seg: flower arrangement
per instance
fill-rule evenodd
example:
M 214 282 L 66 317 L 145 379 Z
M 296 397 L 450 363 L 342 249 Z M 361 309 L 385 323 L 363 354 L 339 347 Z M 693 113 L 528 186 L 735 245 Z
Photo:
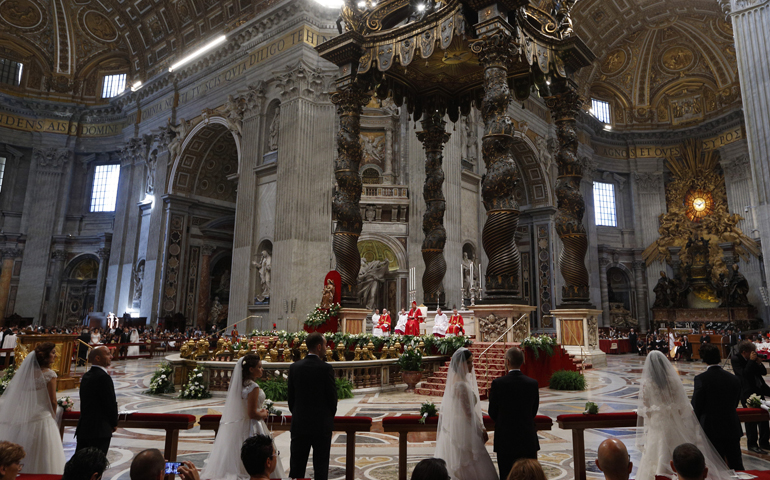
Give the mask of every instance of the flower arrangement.
M 400 367 L 401 371 L 418 372 L 422 372 L 422 355 L 419 351 L 415 349 L 405 350 L 402 355 L 398 359 L 396 364 Z
M 530 348 L 532 349 L 536 359 L 539 358 L 540 350 L 545 351 L 548 356 L 552 356 L 554 353 L 553 347 L 557 345 L 556 340 L 547 335 L 540 335 L 538 336 L 531 336 L 526 338 L 521 342 L 521 346 L 525 348 Z
M 4 393 L 11 381 L 15 373 L 15 367 L 12 363 L 12 365 L 8 367 L 5 371 L 4 375 L 0 379 L 0 396 Z
M 155 395 L 175 392 L 175 389 L 173 385 L 173 367 L 168 363 L 163 361 L 152 376 L 149 388 L 145 393 Z
M 748 398 L 747 402 L 747 406 L 751 408 L 761 408 L 762 404 L 762 400 L 757 394 L 753 394 Z
M 593 402 L 587 402 L 585 405 L 585 410 L 582 414 L 589 414 L 593 415 L 594 414 L 598 414 L 599 408 L 597 404 Z
M 278 415 L 278 416 L 282 414 L 282 412 L 276 408 L 275 409 L 274 403 L 272 400 L 266 399 L 264 403 L 263 407 L 268 410 L 268 414 L 271 415 Z
M 64 396 L 66 397 L 62 397 L 57 400 L 57 405 L 61 407 L 65 412 L 67 411 L 71 411 L 74 406 L 74 403 L 69 396 Z
M 341 309 L 341 305 L 338 303 L 334 303 L 327 309 L 323 309 L 317 304 L 313 312 L 309 313 L 304 323 L 310 327 L 317 327 L 326 323 L 329 319 L 338 315 Z
M 187 399 L 204 399 L 209 398 L 212 396 L 204 382 L 204 375 L 203 377 L 204 367 L 198 366 L 190 373 L 187 384 L 183 388 L 178 398 Z
M 423 402 L 420 409 L 421 418 L 418 423 L 424 424 L 427 418 L 430 417 L 437 416 L 437 408 L 433 402 Z

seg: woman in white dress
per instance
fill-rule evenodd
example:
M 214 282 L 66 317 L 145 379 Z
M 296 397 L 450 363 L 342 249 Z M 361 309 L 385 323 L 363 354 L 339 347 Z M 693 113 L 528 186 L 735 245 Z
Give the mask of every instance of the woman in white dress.
M 244 480 L 250 478 L 243 465 L 240 458 L 241 446 L 246 439 L 257 434 L 271 435 L 265 422 L 269 414 L 263 407 L 266 396 L 254 380 L 262 377 L 263 372 L 260 357 L 254 354 L 248 354 L 236 363 L 231 379 L 224 410 L 214 444 L 207 461 L 200 475 L 201 480 Z M 275 478 L 282 478 L 285 472 L 279 455 L 276 468 L 273 474 Z
M 130 343 L 139 343 L 139 336 L 138 332 L 136 328 L 132 328 L 129 339 Z M 140 348 L 137 344 L 136 346 L 129 346 L 127 356 L 136 356 L 140 355 Z
M 488 436 L 484 427 L 477 383 L 473 369 L 472 353 L 467 348 L 460 348 L 453 355 L 448 369 L 446 386 L 440 409 L 437 432 L 437 441 L 435 457 L 445 460 L 451 478 L 460 480 L 498 480 L 498 472 L 485 446 Z
M 91 336 L 91 344 L 100 344 L 101 336 L 98 328 L 96 328 L 92 331 Z
M 56 395 L 57 374 L 50 368 L 56 358 L 55 345 L 49 341 L 38 345 L 25 359 L 4 393 L 0 398 L 0 439 L 21 445 L 25 449 L 24 473 L 47 474 L 63 474 L 65 462 L 63 446 L 55 418 L 58 409 Z
M 638 425 L 636 437 L 636 447 L 643 453 L 636 476 L 636 480 L 653 480 L 656 475 L 674 478 L 674 473 L 670 466 L 674 449 L 684 443 L 691 443 L 697 446 L 704 455 L 709 472 L 709 479 L 731 480 L 736 473 L 729 469 L 709 440 L 696 417 L 678 374 L 664 354 L 659 351 L 652 351 L 646 358 L 639 389 L 638 400 Z

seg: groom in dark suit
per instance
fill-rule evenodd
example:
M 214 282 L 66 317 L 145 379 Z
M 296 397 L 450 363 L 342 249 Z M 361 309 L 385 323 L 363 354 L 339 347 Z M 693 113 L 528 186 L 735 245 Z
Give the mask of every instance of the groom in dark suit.
M 513 347 L 506 352 L 505 363 L 508 374 L 493 381 L 489 393 L 489 414 L 495 423 L 494 450 L 497 454 L 497 461 L 501 480 L 507 478 L 515 461 L 521 458 L 537 459 L 537 452 L 540 448 L 534 420 L 539 407 L 539 393 L 537 381 L 524 375 L 519 368 L 524 362 L 524 354 L 519 348 Z
M 312 332 L 305 340 L 308 351 L 306 358 L 292 364 L 289 371 L 288 384 L 288 404 L 292 414 L 291 431 L 291 439 L 290 478 L 304 478 L 311 446 L 313 450 L 313 478 L 317 480 L 327 480 L 329 472 L 330 451 L 334 418 L 337 408 L 337 394 L 333 368 L 324 361 L 326 354 L 326 340 L 319 332 Z
M 721 457 L 725 458 L 730 469 L 737 470 L 744 470 L 740 444 L 740 440 L 743 434 L 740 421 L 736 411 L 741 393 L 741 382 L 739 378 L 721 368 L 719 347 L 706 343 L 700 347 L 700 356 L 708 366 L 705 372 L 694 377 L 694 389 L 692 397 L 692 403 L 693 409 L 705 433 Z
M 81 413 L 75 434 L 77 441 L 76 451 L 89 447 L 95 447 L 107 455 L 112 435 L 117 430 L 118 416 L 118 409 L 113 381 L 106 369 L 111 363 L 111 356 L 108 348 L 103 346 L 91 350 L 87 356 L 92 368 L 82 376 L 80 384 L 80 391 Z

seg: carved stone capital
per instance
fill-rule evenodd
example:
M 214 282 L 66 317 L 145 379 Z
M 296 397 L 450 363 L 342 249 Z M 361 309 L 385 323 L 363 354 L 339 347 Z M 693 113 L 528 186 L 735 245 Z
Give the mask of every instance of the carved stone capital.
M 518 58 L 517 42 L 509 32 L 502 30 L 498 30 L 491 34 L 485 36 L 479 41 L 473 43 L 471 48 L 474 53 L 478 54 L 480 62 L 486 67 L 501 67 L 506 68 L 512 62 L 514 58 Z
M 110 255 L 111 250 L 108 248 L 102 248 L 97 250 L 97 256 L 102 260 L 108 259 Z
M 603 256 L 599 258 L 599 264 L 600 268 L 605 269 L 606 269 L 611 262 L 609 258 L 604 256 Z
M 751 168 L 749 156 L 747 154 L 743 154 L 732 159 L 721 162 L 723 168 L 725 172 L 726 176 L 737 179 L 741 179 L 750 177 Z
M 655 172 L 653 173 L 634 173 L 634 177 L 640 190 L 649 192 L 654 191 L 658 191 L 661 187 L 663 183 L 663 176 L 662 172 Z
M 119 155 L 121 159 L 121 165 L 132 165 L 146 162 L 152 137 L 149 135 L 143 135 L 145 136 L 130 138 L 119 151 Z
M 67 252 L 63 250 L 54 250 L 51 254 L 51 258 L 55 261 L 62 261 L 66 260 L 67 256 Z
M 286 67 L 285 73 L 278 75 L 276 81 L 276 85 L 281 91 L 280 95 L 283 101 L 299 97 L 303 97 L 313 100 L 322 100 L 326 98 L 333 86 L 334 76 L 319 68 L 311 68 L 300 62 L 298 64 Z
M 632 264 L 635 273 L 642 273 L 646 267 L 646 262 L 645 262 L 641 260 L 634 260 Z
M 216 246 L 208 244 L 205 244 L 201 246 L 201 254 L 204 256 L 208 256 L 210 257 L 216 249 Z
M 5 259 L 13 259 L 17 258 L 22 255 L 22 250 L 18 249 L 3 249 L 2 252 L 2 258 Z
M 33 151 L 33 161 L 40 167 L 48 169 L 61 169 L 69 160 L 71 153 L 68 148 L 50 147 L 48 148 L 35 148 Z

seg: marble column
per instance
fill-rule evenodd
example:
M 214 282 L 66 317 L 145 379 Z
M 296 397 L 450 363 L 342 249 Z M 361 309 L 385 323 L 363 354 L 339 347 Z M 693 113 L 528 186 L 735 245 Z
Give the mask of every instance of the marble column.
M 0 325 L 4 325 L 6 315 L 13 312 L 6 312 L 9 296 L 10 285 L 15 258 L 20 254 L 20 250 L 10 249 L 6 249 L 2 251 L 2 269 L 0 272 Z
M 644 261 L 638 260 L 633 261 L 633 267 L 635 278 L 635 284 L 637 300 L 637 310 L 636 314 L 639 325 L 639 332 L 649 331 L 649 323 L 647 314 L 649 307 L 647 300 L 647 286 L 644 275 L 645 267 Z
M 609 307 L 608 284 L 607 271 L 610 260 L 603 256 L 599 258 L 599 274 L 601 298 L 602 320 L 603 326 L 609 326 L 610 324 Z
M 767 39 L 767 31 L 770 24 L 770 0 L 718 0 L 725 12 L 729 15 L 732 25 L 745 122 L 745 126 L 754 188 L 757 195 L 756 218 L 761 239 L 770 239 L 770 161 L 766 152 L 770 151 L 770 64 L 766 61 L 770 56 L 770 43 Z M 764 241 L 761 246 L 764 259 L 770 258 L 770 241 Z M 765 277 L 770 279 L 770 262 L 764 262 Z
M 107 271 L 109 267 L 110 249 L 108 248 L 102 248 L 97 250 L 97 255 L 99 258 L 99 266 L 97 275 L 96 296 L 94 310 L 102 313 L 104 305 L 104 297 Z
M 234 100 L 229 112 L 230 118 L 240 122 L 240 130 L 233 130 L 233 134 L 240 143 L 240 154 L 238 170 L 238 179 L 232 261 L 228 316 L 228 326 L 248 317 L 248 305 L 253 302 L 254 284 L 250 266 L 256 249 L 254 232 L 256 228 L 257 214 L 257 175 L 254 171 L 260 160 L 262 151 L 259 132 L 263 125 L 261 113 L 264 105 L 265 95 L 262 83 L 248 86 L 248 91 Z M 242 322 L 238 326 L 242 332 L 248 327 L 248 323 Z
M 64 267 L 67 256 L 66 250 L 54 250 L 51 255 L 53 262 L 53 266 L 51 276 L 51 281 L 46 312 L 46 324 L 58 324 L 59 319 L 57 318 L 61 284 Z
M 393 183 L 393 166 L 392 168 L 393 160 L 393 128 L 388 127 L 385 132 L 385 162 L 383 175 L 383 182 L 387 184 Z
M 211 283 L 210 263 L 212 255 L 216 247 L 211 245 L 203 245 L 201 248 L 201 258 L 199 270 L 199 286 L 198 295 L 197 318 L 197 324 L 200 328 L 205 329 L 208 320 Z
M 43 308 L 44 294 L 50 256 L 51 240 L 56 225 L 57 209 L 52 205 L 57 205 L 62 189 L 62 178 L 70 163 L 71 153 L 67 148 L 37 148 L 33 150 L 33 159 L 28 181 L 24 212 L 22 218 L 22 230 L 27 236 L 25 247 L 24 263 L 20 274 L 15 311 L 23 317 L 32 317 L 39 323 Z

